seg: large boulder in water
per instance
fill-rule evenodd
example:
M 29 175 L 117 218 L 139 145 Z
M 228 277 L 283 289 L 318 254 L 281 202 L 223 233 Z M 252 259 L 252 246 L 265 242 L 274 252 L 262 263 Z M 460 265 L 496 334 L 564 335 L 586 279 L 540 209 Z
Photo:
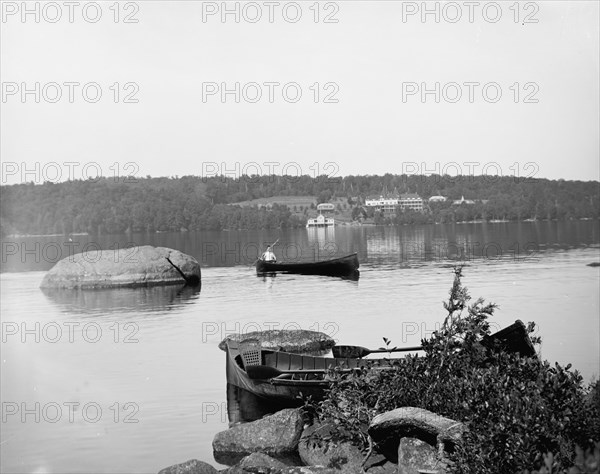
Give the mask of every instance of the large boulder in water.
M 185 283 L 200 284 L 201 272 L 200 265 L 196 259 L 179 251 L 163 247 L 141 246 L 114 250 L 97 250 L 73 255 L 60 260 L 45 276 L 41 284 L 41 288 L 90 289 L 126 287 L 137 287 L 157 285 L 180 284 Z M 182 271 L 186 279 L 170 264 L 169 260 Z
M 311 330 L 293 329 L 288 330 L 284 329 L 278 330 L 273 330 L 255 331 L 251 332 L 231 334 L 226 338 L 220 342 L 218 347 L 225 352 L 227 340 L 232 340 L 238 342 L 248 339 L 255 339 L 259 341 L 262 349 L 271 350 L 279 350 L 299 354 L 320 354 L 328 352 L 335 344 L 335 340 L 327 334 Z

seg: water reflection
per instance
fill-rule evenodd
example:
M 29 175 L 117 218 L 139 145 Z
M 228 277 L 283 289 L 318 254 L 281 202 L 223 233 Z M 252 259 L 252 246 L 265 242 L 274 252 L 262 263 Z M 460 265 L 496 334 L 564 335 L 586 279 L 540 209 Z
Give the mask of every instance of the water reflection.
M 599 221 L 481 223 L 402 226 L 341 226 L 337 227 L 220 232 L 208 231 L 177 233 L 113 235 L 99 236 L 74 236 L 71 243 L 65 236 L 6 238 L 2 240 L 0 272 L 45 271 L 66 256 L 86 250 L 125 248 L 132 245 L 154 245 L 177 249 L 196 258 L 203 267 L 227 267 L 245 265 L 253 265 L 268 245 L 278 242 L 274 249 L 279 261 L 310 262 L 339 257 L 357 252 L 361 263 L 369 263 L 375 265 L 409 266 L 432 261 L 445 262 L 449 260 L 519 260 L 537 258 L 539 253 L 547 250 L 564 249 L 598 244 L 600 237 Z
M 326 246 L 325 245 L 330 242 L 335 242 L 335 227 L 306 227 L 306 233 L 308 237 L 308 243 L 312 245 L 317 245 L 320 247 Z
M 285 405 L 272 400 L 266 400 L 236 386 L 231 384 L 227 384 L 227 410 L 230 427 L 237 424 L 254 421 L 262 418 L 266 415 L 274 413 L 282 409 L 290 406 L 289 404 Z M 303 403 L 299 400 L 297 406 Z
M 101 289 L 96 290 L 56 289 L 43 288 L 42 292 L 50 302 L 60 307 L 62 311 L 79 314 L 89 313 L 94 314 L 109 314 L 117 312 L 128 313 L 150 312 L 172 310 L 190 303 L 199 298 L 201 286 L 174 285 L 135 288 Z
M 315 277 L 313 276 L 326 277 L 332 279 L 338 279 L 350 281 L 359 281 L 360 276 L 360 272 L 358 269 L 347 274 L 333 275 L 300 274 L 294 273 L 289 273 L 283 272 L 278 275 L 285 275 L 305 277 Z M 262 279 L 267 285 L 267 287 L 271 287 L 273 285 L 274 281 L 278 274 L 277 272 L 260 272 L 262 273 L 257 273 L 257 277 Z

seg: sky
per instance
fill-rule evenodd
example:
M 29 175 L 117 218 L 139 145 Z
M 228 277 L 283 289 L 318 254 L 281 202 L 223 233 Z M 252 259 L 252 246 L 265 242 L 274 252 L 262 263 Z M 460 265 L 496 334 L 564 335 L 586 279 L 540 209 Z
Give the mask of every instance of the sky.
M 77 2 L 1 2 L 0 79 L 2 86 L 0 129 L 1 184 L 124 176 L 199 176 L 255 174 L 321 175 L 430 174 L 496 175 L 574 180 L 600 180 L 599 143 L 599 1 L 480 2 L 413 2 L 373 0 L 325 2 L 203 2 L 197 1 Z

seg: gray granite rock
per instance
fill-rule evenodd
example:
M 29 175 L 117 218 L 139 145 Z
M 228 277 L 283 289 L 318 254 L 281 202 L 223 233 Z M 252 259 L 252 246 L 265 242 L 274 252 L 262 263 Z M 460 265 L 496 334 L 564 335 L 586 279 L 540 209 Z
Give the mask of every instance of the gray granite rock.
M 304 423 L 301 409 L 284 409 L 274 414 L 253 422 L 237 425 L 216 435 L 213 441 L 213 452 L 216 460 L 227 458 L 233 459 L 257 452 L 277 456 L 289 453 L 296 453 Z
M 290 467 L 283 469 L 276 473 L 269 473 L 272 474 L 340 474 L 340 470 L 334 468 L 330 468 L 322 466 L 296 466 L 294 467 Z M 359 474 L 358 472 L 354 474 Z
M 222 474 L 244 474 L 248 473 L 263 474 L 270 474 L 288 466 L 279 460 L 262 453 L 252 453 L 241 460 L 238 464 L 223 471 Z
M 68 256 L 59 261 L 45 276 L 40 286 L 44 288 L 79 289 L 89 289 L 131 287 L 137 287 L 157 285 L 182 284 L 187 282 L 169 262 L 167 257 L 182 271 L 191 284 L 199 284 L 201 277 L 200 265 L 196 259 L 179 251 L 162 247 L 143 246 L 112 250 L 95 250 Z
M 262 349 L 281 350 L 288 352 L 301 354 L 306 353 L 324 353 L 328 351 L 335 345 L 335 341 L 328 335 L 324 333 L 308 330 L 295 330 L 275 330 L 257 331 L 230 335 L 219 344 L 219 348 L 224 351 L 226 350 L 226 340 L 229 339 L 239 342 L 246 339 L 256 339 L 260 342 Z
M 348 442 L 336 441 L 330 439 L 333 430 L 331 426 L 315 424 L 305 428 L 298 446 L 298 452 L 303 463 L 310 466 L 315 465 L 320 465 L 337 469 L 341 472 L 351 474 L 357 472 L 362 472 L 363 455 L 357 447 Z
M 455 444 L 460 442 L 465 427 L 463 423 L 441 416 L 424 409 L 412 407 L 402 407 L 376 416 L 372 421 L 368 431 L 374 441 L 379 442 L 392 439 L 396 439 L 396 445 L 401 437 L 415 437 L 435 445 L 439 442 Z
M 413 438 L 402 438 L 399 445 L 398 454 L 398 474 L 421 474 L 426 473 L 435 474 L 445 474 L 445 466 L 443 462 L 438 459 L 438 453 L 436 448 L 425 442 L 419 439 Z
M 218 472 L 214 467 L 209 464 L 198 460 L 194 459 L 186 462 L 174 465 L 160 470 L 158 474 L 217 474 Z

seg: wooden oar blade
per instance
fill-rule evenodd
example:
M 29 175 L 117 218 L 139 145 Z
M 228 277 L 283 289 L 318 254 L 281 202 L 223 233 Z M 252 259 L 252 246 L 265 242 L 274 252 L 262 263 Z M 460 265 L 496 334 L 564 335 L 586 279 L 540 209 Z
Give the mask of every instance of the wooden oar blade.
M 337 345 L 332 348 L 332 353 L 335 358 L 361 358 L 369 354 L 370 352 L 368 349 L 360 346 L 342 345 Z
M 332 347 L 332 353 L 335 358 L 361 358 L 373 353 L 401 352 L 416 351 L 422 350 L 422 346 L 417 346 L 402 348 L 395 347 L 391 349 L 384 349 L 370 350 L 364 347 L 358 346 L 340 345 Z

